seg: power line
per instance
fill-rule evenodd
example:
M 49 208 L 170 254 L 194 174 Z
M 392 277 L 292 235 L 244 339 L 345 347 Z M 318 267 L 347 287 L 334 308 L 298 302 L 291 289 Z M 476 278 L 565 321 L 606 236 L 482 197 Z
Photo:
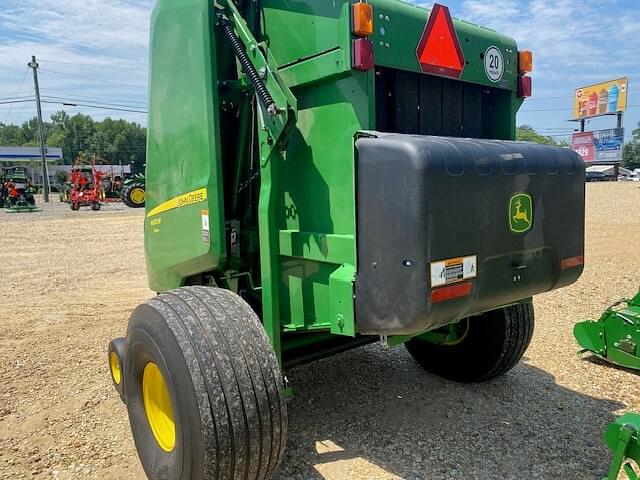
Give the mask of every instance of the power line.
M 136 109 L 141 110 L 143 107 L 137 105 L 123 104 L 105 102 L 97 101 L 92 102 L 92 104 L 97 104 L 101 106 L 109 107 L 128 108 Z M 82 100 L 71 98 L 60 97 L 45 95 L 46 99 L 53 101 L 59 101 L 63 103 L 71 103 L 75 104 L 79 101 L 81 103 L 86 100 Z
M 18 90 L 15 94 L 15 97 L 18 97 L 22 91 L 22 89 L 25 83 L 28 71 L 29 70 L 25 69 L 23 77 Z M 5 120 L 8 124 L 10 118 L 13 111 L 13 104 L 11 104 L 11 106 L 9 110 L 5 119 Z
M 522 112 L 542 112 L 563 111 L 573 111 L 573 108 L 558 108 L 556 109 L 538 109 L 520 110 L 519 113 Z M 635 105 L 629 105 L 628 104 L 627 109 L 640 107 L 640 103 Z
M 76 62 L 69 62 L 57 61 L 45 59 L 46 60 L 40 60 L 40 62 L 50 63 L 64 65 L 82 66 L 100 68 L 105 68 L 110 70 L 113 69 L 125 70 L 129 71 L 134 70 L 138 71 L 141 70 L 137 67 L 128 67 L 108 65 L 102 65 L 86 63 Z
M 573 99 L 575 95 L 565 95 L 567 96 L 562 96 L 542 97 L 530 97 L 526 99 L 526 102 L 537 101 L 553 100 L 564 99 Z
M 82 76 L 83 75 L 71 74 L 57 71 L 49 69 L 41 69 L 41 71 L 48 73 L 52 73 L 56 75 L 64 76 L 68 77 L 79 78 L 85 80 L 109 84 L 131 87 L 144 89 L 148 88 L 145 86 L 116 82 L 99 78 Z
M 42 103 L 74 107 L 82 107 L 106 110 L 113 111 L 120 111 L 134 113 L 146 114 L 149 113 L 145 110 L 139 110 L 120 108 L 112 107 L 101 105 L 96 105 L 80 103 L 69 103 L 64 101 L 60 101 L 42 100 L 41 104 Z M 0 105 L 6 105 L 24 103 L 35 102 L 35 99 L 30 99 L 20 100 L 4 101 L 0 101 Z
M 146 114 L 147 111 L 128 109 L 122 108 L 108 107 L 97 105 L 86 104 L 78 103 L 68 103 L 57 101 L 53 101 L 43 100 L 42 103 L 55 104 L 60 104 L 64 106 L 82 107 L 107 110 L 114 111 L 118 111 L 134 113 Z
M 25 103 L 29 102 L 33 102 L 36 100 L 34 99 L 26 99 L 24 100 L 20 100 L 4 101 L 0 101 L 0 105 L 10 104 Z
M 1 101 L 22 100 L 31 99 L 34 97 L 30 95 L 23 95 L 21 96 L 20 96 L 0 98 L 0 102 Z
M 40 91 L 55 92 L 60 93 L 69 96 L 73 96 L 74 98 L 78 98 L 82 99 L 86 101 L 92 101 L 100 103 L 101 101 L 105 100 L 109 103 L 114 100 L 117 101 L 117 99 L 97 96 L 90 96 L 80 95 L 62 90 L 48 88 L 44 88 Z M 129 100 L 123 99 L 121 100 L 129 103 L 136 104 L 147 105 L 147 100 L 142 101 L 136 100 Z

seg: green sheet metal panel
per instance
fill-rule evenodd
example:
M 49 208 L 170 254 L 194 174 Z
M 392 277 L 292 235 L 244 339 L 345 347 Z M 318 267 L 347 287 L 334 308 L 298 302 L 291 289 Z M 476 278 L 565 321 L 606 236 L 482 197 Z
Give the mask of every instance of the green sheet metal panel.
M 369 99 L 372 94 L 372 73 L 354 72 L 337 81 L 326 81 L 309 88 L 299 88 L 292 91 L 298 100 L 298 121 L 296 129 L 292 133 L 280 174 L 284 205 L 281 209 L 280 231 L 281 311 L 281 323 L 287 330 L 328 328 L 335 319 L 331 314 L 330 277 L 344 263 L 355 266 L 355 184 L 354 135 L 358 130 L 371 128 L 373 115 Z
M 343 47 L 350 42 L 350 7 L 356 0 L 315 1 L 303 0 L 264 0 L 263 4 L 268 43 L 279 65 L 284 66 L 322 53 L 335 48 Z M 374 10 L 374 31 L 370 38 L 374 46 L 375 65 L 421 73 L 416 51 L 431 11 L 400 0 L 370 0 Z M 514 39 L 462 20 L 453 19 L 453 23 L 466 62 L 460 80 L 493 87 L 515 90 L 517 79 L 517 46 Z M 484 55 L 491 46 L 499 49 L 504 59 L 504 75 L 498 82 L 491 81 L 485 72 Z
M 151 35 L 149 128 L 147 155 L 147 191 L 145 227 L 145 245 L 149 283 L 154 291 L 163 291 L 180 286 L 188 276 L 216 269 L 225 259 L 223 191 L 221 185 L 220 144 L 218 118 L 218 98 L 216 64 L 214 60 L 215 43 L 213 11 L 210 3 L 205 0 L 159 0 L 153 12 Z M 208 220 L 208 231 L 203 216 Z
M 262 4 L 266 34 L 266 41 L 278 64 L 282 66 L 334 49 L 348 45 L 350 41 L 350 12 L 346 0 L 332 1 L 285 0 L 263 0 Z
M 373 0 L 369 2 L 374 6 L 374 32 L 371 38 L 374 44 L 375 59 L 376 65 L 417 72 L 421 72 L 416 53 L 417 48 L 431 11 L 399 0 Z M 515 40 L 488 29 L 461 20 L 453 19 L 453 23 L 466 63 L 460 80 L 489 86 L 515 90 L 517 78 L 517 46 Z M 484 54 L 491 45 L 497 47 L 503 55 L 505 62 L 504 74 L 500 82 L 493 82 L 486 76 L 484 64 Z

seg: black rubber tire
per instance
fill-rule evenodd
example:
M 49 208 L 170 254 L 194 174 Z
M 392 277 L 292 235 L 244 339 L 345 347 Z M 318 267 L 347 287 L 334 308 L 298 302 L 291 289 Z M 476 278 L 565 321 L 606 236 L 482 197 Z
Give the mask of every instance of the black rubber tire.
M 95 211 L 99 211 L 101 208 L 101 204 L 99 202 L 95 202 L 91 204 L 91 210 Z
M 76 211 L 80 209 L 80 206 L 78 202 L 71 202 L 70 206 L 71 210 Z
M 131 198 L 131 193 L 133 189 L 138 188 L 145 189 L 145 185 L 140 183 L 132 183 L 124 188 L 122 194 L 122 199 L 123 203 L 131 208 L 142 208 L 145 206 L 145 202 L 139 203 L 135 203 Z
M 125 394 L 131 427 L 138 454 L 147 475 L 151 480 L 226 479 L 241 480 L 270 479 L 283 456 L 287 434 L 287 418 L 282 375 L 271 345 L 257 316 L 245 301 L 231 291 L 190 285 L 160 295 L 137 307 L 131 316 L 127 332 L 124 377 Z M 172 402 L 176 437 L 175 447 L 168 453 L 158 445 L 148 424 L 141 391 L 143 369 L 150 360 L 158 365 L 166 381 Z
M 408 351 L 421 367 L 431 372 L 451 380 L 467 383 L 488 381 L 504 374 L 514 367 L 522 358 L 532 338 L 534 327 L 534 311 L 532 303 L 524 303 L 497 309 L 469 319 L 468 331 L 461 342 L 453 345 L 443 345 L 431 343 L 416 337 L 405 344 Z

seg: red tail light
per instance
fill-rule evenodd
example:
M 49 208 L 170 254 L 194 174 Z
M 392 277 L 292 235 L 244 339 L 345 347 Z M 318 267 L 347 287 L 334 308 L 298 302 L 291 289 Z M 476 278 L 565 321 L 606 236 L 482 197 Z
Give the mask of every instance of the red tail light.
M 532 81 L 531 77 L 525 76 L 518 76 L 518 96 L 523 98 L 527 97 L 531 97 L 532 93 Z
M 360 38 L 353 41 L 352 51 L 353 53 L 353 68 L 357 70 L 364 71 L 370 70 L 374 68 L 374 64 L 373 43 L 369 40 L 365 38 Z

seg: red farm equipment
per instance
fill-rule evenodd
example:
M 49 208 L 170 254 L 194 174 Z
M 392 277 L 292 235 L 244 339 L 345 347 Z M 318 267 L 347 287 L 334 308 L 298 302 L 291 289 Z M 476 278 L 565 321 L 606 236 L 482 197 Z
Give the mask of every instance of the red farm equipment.
M 102 179 L 104 174 L 95 168 L 95 161 L 90 166 L 75 164 L 71 174 L 71 190 L 69 194 L 69 202 L 72 210 L 77 211 L 83 206 L 89 206 L 92 210 L 97 211 L 101 208 L 101 201 L 103 197 L 102 186 Z

